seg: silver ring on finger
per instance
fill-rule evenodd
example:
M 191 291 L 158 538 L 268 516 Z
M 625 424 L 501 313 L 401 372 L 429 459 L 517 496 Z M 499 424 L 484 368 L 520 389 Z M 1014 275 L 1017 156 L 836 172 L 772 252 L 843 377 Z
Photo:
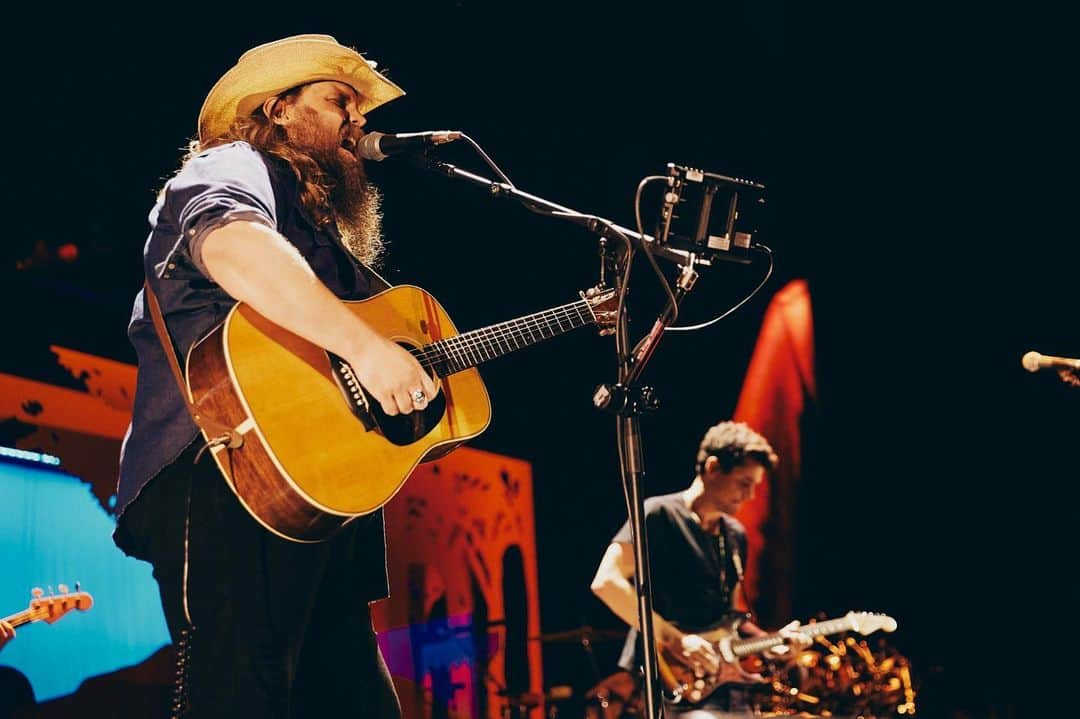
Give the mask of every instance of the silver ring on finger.
M 422 405 L 427 403 L 427 399 L 426 395 L 424 391 L 420 389 L 416 389 L 411 392 L 411 397 L 414 405 Z

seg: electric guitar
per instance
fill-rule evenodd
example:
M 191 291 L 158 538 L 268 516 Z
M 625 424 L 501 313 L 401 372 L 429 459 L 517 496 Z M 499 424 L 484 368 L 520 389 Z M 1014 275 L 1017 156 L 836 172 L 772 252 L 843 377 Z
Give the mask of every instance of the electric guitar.
M 660 676 L 665 688 L 671 694 L 673 701 L 695 704 L 706 698 L 723 683 L 717 675 L 700 675 L 686 665 L 685 660 L 672 649 L 658 643 L 657 661 Z M 750 638 L 739 638 L 737 632 L 742 615 L 738 619 L 710 630 L 698 634 L 713 643 L 718 655 L 737 661 L 786 643 L 784 637 L 778 632 Z M 824 636 L 851 631 L 866 635 L 878 630 L 893 632 L 897 626 L 895 619 L 886 615 L 866 612 L 849 612 L 842 617 L 801 625 L 796 631 L 809 637 Z
M 73 610 L 85 611 L 91 608 L 93 604 L 93 600 L 90 594 L 80 591 L 69 593 L 67 585 L 61 584 L 57 586 L 62 594 L 45 596 L 42 588 L 34 588 L 31 593 L 34 598 L 30 601 L 27 609 L 5 617 L 0 618 L 14 627 L 33 622 L 43 621 L 52 624 Z
M 363 301 L 343 301 L 347 308 L 382 334 L 406 348 L 441 386 L 426 408 L 407 415 L 387 416 L 359 383 L 345 360 L 274 324 L 243 303 L 237 304 L 220 325 L 194 344 L 186 359 L 186 381 L 189 397 L 200 412 L 233 430 L 234 440 L 227 445 L 203 431 L 218 467 L 245 509 L 269 531 L 295 542 L 312 542 L 326 539 L 354 518 L 377 510 L 393 497 L 419 463 L 436 459 L 485 430 L 492 416 L 488 394 L 476 368 L 481 363 L 592 323 L 608 333 L 615 318 L 617 300 L 615 290 L 588 290 L 579 301 L 461 334 L 433 296 L 416 286 L 395 286 Z

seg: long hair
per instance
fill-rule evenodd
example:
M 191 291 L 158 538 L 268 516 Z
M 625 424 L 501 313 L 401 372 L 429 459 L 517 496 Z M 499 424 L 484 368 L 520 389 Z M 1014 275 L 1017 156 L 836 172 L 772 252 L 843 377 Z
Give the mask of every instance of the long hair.
M 219 136 L 189 143 L 185 163 L 192 157 L 210 148 L 236 141 L 243 141 L 264 153 L 278 159 L 290 169 L 298 183 L 300 201 L 320 229 L 335 223 L 344 244 L 353 257 L 369 267 L 377 267 L 381 261 L 385 247 L 381 233 L 381 194 L 376 186 L 368 181 L 360 167 L 355 177 L 343 178 L 329 173 L 317 159 L 290 142 L 284 128 L 274 123 L 262 111 L 246 116 L 235 118 L 228 130 Z M 302 85 L 280 95 L 279 99 L 292 99 L 303 89 Z
M 331 181 L 314 158 L 290 145 L 283 127 L 274 123 L 260 111 L 246 116 L 237 116 L 224 134 L 204 141 L 192 140 L 182 164 L 194 156 L 211 148 L 239 140 L 246 142 L 257 149 L 282 160 L 292 171 L 299 185 L 301 203 L 312 216 L 320 228 L 333 221 L 333 212 L 330 202 Z M 302 86 L 283 93 L 279 99 L 289 99 L 299 94 Z

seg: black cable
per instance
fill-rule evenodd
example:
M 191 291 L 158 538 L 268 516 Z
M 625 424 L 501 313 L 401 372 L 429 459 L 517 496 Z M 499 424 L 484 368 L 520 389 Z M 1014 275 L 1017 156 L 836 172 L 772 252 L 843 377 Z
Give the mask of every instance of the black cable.
M 461 133 L 461 138 L 465 140 L 481 157 L 485 162 L 499 177 L 505 183 L 515 190 L 517 188 L 513 183 L 478 144 L 470 137 L 466 133 Z
M 768 255 L 769 259 L 769 264 L 767 272 L 762 280 L 747 296 L 723 313 L 706 322 L 694 325 L 680 327 L 670 326 L 664 328 L 664 332 L 673 331 L 693 331 L 706 328 L 725 318 L 751 299 L 766 283 L 771 276 L 774 267 L 773 254 L 770 248 L 762 244 L 756 244 L 754 247 L 763 249 Z
M 672 289 L 668 280 L 659 267 L 647 242 L 642 244 L 647 258 L 658 277 L 667 297 L 673 312 L 670 322 L 674 323 L 678 316 L 678 305 Z M 634 207 L 636 226 L 639 236 L 645 236 L 640 210 L 641 195 L 643 189 L 649 182 L 658 180 L 667 182 L 667 178 L 663 176 L 647 176 L 639 182 L 635 195 Z

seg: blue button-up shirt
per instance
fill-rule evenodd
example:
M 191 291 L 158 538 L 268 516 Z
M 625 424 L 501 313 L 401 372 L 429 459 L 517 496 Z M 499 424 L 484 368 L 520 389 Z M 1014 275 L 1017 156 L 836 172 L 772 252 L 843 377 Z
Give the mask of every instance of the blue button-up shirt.
M 197 248 L 211 230 L 238 219 L 261 222 L 277 230 L 297 248 L 323 283 L 341 299 L 363 299 L 387 286 L 374 272 L 352 260 L 333 224 L 319 228 L 300 202 L 298 181 L 287 166 L 240 141 L 210 149 L 188 161 L 163 189 L 148 219 L 152 228 L 144 248 L 144 269 L 150 285 L 158 299 L 181 366 L 192 345 L 222 321 L 237 302 L 200 269 Z M 139 360 L 133 416 L 121 449 L 117 504 L 120 514 L 136 498 L 143 487 L 201 436 L 181 395 L 152 322 L 143 290 L 136 297 L 128 333 Z M 382 542 L 382 512 L 362 523 L 377 526 L 378 543 Z

